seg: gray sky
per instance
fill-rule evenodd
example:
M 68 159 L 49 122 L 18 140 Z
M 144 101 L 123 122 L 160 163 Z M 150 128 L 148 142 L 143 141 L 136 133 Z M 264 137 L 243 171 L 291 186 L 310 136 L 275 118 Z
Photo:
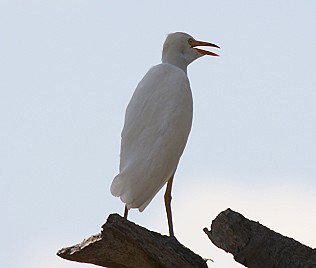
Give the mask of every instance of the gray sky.
M 173 207 L 176 237 L 186 246 L 205 257 L 216 260 L 210 267 L 242 267 L 233 262 L 231 256 L 212 245 L 202 231 L 219 212 L 229 207 L 285 235 L 290 236 L 312 247 L 316 247 L 316 233 L 312 231 L 316 221 L 316 129 L 315 125 L 316 113 L 316 52 L 315 17 L 316 3 L 312 1 L 265 1 L 261 3 L 250 1 L 136 1 L 30 1 L 0 0 L 0 161 L 1 244 L 0 257 L 4 268 L 34 267 L 62 268 L 95 266 L 67 262 L 55 256 L 57 250 L 98 232 L 110 213 L 123 213 L 123 204 L 109 193 L 110 183 L 118 171 L 120 132 L 122 128 L 125 108 L 138 82 L 150 67 L 160 62 L 163 41 L 169 32 L 184 31 L 199 39 L 221 45 L 220 58 L 203 57 L 188 67 L 194 99 L 194 121 L 190 138 L 176 174 L 173 195 Z M 135 210 L 130 213 L 131 220 L 147 228 L 164 234 L 168 234 L 162 190 L 142 214 Z

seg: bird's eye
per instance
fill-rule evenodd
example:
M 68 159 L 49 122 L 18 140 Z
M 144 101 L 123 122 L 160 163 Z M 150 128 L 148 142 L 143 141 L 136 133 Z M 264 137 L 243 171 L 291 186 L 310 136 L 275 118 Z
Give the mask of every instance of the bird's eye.
M 191 45 L 192 47 L 193 43 L 193 38 L 189 38 L 188 41 L 189 45 Z

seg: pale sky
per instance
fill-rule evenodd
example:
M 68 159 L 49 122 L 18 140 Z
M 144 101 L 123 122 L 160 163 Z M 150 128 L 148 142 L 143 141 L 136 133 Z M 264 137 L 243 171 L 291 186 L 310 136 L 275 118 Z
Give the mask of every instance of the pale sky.
M 188 144 L 180 163 L 174 182 L 172 207 L 174 215 L 175 234 L 179 241 L 203 257 L 215 260 L 209 267 L 242 267 L 233 261 L 231 255 L 215 247 L 201 230 L 208 227 L 217 214 L 229 207 L 240 212 L 246 217 L 259 222 L 274 230 L 312 247 L 316 247 L 316 74 L 316 51 L 315 18 L 316 2 L 312 1 L 208 1 L 79 1 L 30 1 L 0 0 L 0 151 L 1 265 L 7 268 L 53 268 L 96 267 L 62 260 L 56 256 L 57 249 L 77 243 L 99 231 L 110 213 L 123 213 L 124 204 L 110 194 L 109 188 L 113 177 L 118 173 L 120 136 L 126 106 L 138 82 L 150 67 L 160 62 L 163 41 L 169 32 L 184 31 L 201 40 L 221 45 L 220 58 L 204 57 L 191 64 L 188 71 L 194 98 L 194 121 Z M 167 235 L 168 231 L 163 199 L 163 189 L 142 214 L 135 210 L 130 212 L 129 219 L 151 230 Z

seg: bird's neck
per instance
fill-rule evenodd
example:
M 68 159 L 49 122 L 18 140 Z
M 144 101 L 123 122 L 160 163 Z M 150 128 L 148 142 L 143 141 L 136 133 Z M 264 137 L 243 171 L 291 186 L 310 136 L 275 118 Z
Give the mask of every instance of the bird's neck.
M 174 54 L 168 53 L 170 54 L 163 55 L 162 58 L 162 63 L 166 63 L 171 64 L 175 66 L 176 66 L 181 69 L 186 73 L 187 73 L 187 67 L 188 65 L 186 60 L 183 55 L 179 54 Z

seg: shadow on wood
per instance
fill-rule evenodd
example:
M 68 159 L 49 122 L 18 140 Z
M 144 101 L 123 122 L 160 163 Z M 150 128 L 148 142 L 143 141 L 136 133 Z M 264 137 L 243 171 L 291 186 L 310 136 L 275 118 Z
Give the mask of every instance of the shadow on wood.
M 168 267 L 172 268 L 177 267 L 196 267 L 207 268 L 206 261 L 178 242 L 176 238 L 162 235 L 148 230 L 133 223 L 116 214 L 111 214 L 108 218 L 106 223 L 102 227 L 101 233 L 92 236 L 80 243 L 70 247 L 64 248 L 58 251 L 57 255 L 65 259 L 78 262 L 95 264 L 103 267 L 122 268 L 133 268 L 137 267 L 141 268 L 164 267 Z
M 204 227 L 204 231 L 216 246 L 226 251 L 231 253 L 236 261 L 250 268 L 267 268 L 271 267 L 278 268 L 309 268 L 316 267 L 316 250 L 306 246 L 290 238 L 281 235 L 254 221 L 248 220 L 240 214 L 229 209 L 220 213 L 212 223 L 210 232 Z

